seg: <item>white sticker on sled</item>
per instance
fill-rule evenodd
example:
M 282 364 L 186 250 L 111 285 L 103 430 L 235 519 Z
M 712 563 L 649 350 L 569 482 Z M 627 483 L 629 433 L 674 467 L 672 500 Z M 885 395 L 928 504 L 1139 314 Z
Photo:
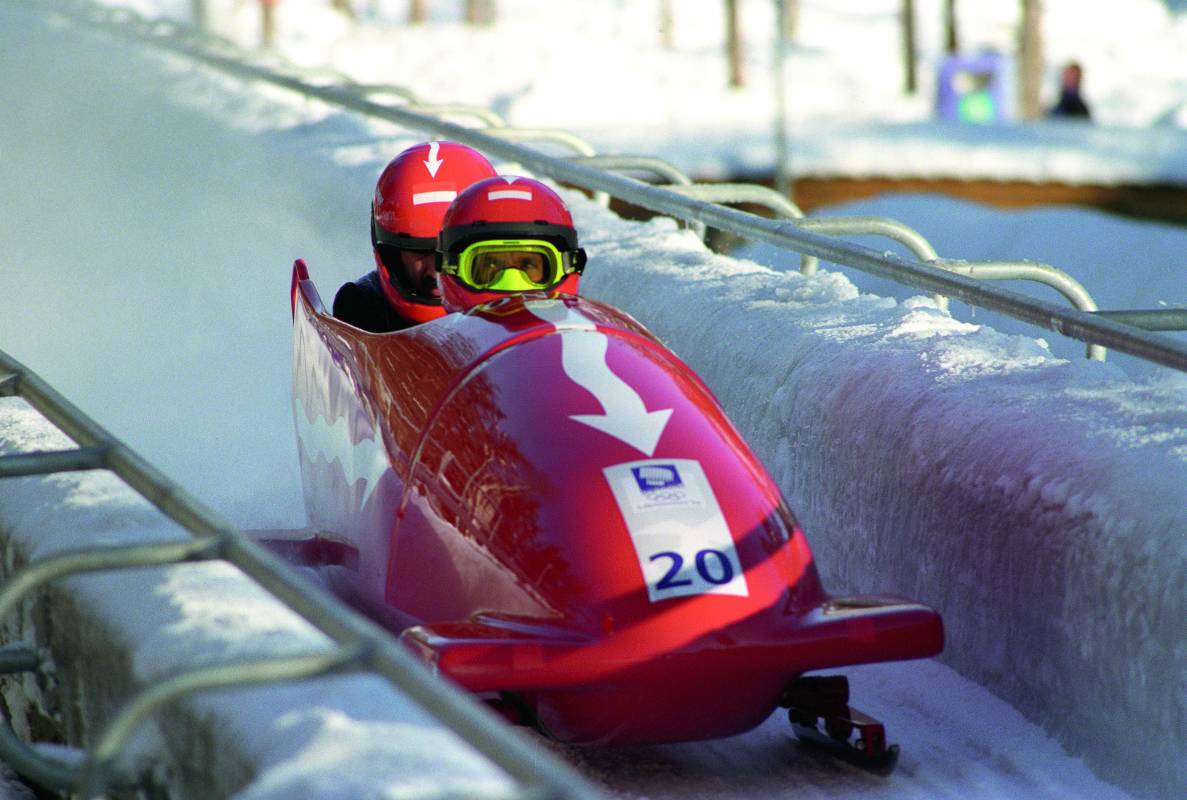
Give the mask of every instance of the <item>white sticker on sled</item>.
M 669 598 L 707 593 L 748 596 L 748 588 L 731 535 L 711 487 L 699 462 L 686 459 L 650 459 L 611 466 L 603 470 L 631 536 L 651 601 L 655 602 Z

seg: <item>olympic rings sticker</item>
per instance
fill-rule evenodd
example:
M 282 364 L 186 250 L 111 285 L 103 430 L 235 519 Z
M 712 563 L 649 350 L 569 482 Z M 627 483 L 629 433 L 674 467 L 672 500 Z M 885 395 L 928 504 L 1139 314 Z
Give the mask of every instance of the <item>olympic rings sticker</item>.
M 698 594 L 748 595 L 748 587 L 732 537 L 703 469 L 698 461 L 687 459 L 653 460 L 611 466 L 603 470 L 632 539 L 650 601 L 655 602 L 670 598 Z

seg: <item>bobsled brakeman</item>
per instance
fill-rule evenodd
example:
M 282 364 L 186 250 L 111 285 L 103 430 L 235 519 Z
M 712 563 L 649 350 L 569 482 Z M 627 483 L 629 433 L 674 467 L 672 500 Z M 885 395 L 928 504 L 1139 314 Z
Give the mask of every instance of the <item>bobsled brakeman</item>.
M 845 678 L 804 674 L 847 665 L 929 657 L 941 651 L 943 636 L 939 614 L 926 606 L 892 597 L 830 597 L 822 588 L 807 541 L 776 486 L 697 375 L 633 318 L 609 306 L 572 295 L 579 266 L 555 277 L 547 292 L 480 295 L 480 304 L 397 333 L 369 334 L 328 315 L 302 261 L 293 271 L 294 366 L 293 399 L 304 493 L 313 534 L 270 544 L 301 565 L 314 568 L 333 591 L 386 626 L 432 668 L 512 717 L 564 742 L 587 744 L 661 743 L 729 736 L 759 725 L 779 706 L 787 707 L 797 732 L 870 764 L 894 763 L 881 724 L 849 707 Z M 471 243 L 456 227 L 444 229 L 445 273 L 478 268 Z M 533 241 L 562 250 L 572 225 L 567 210 Z

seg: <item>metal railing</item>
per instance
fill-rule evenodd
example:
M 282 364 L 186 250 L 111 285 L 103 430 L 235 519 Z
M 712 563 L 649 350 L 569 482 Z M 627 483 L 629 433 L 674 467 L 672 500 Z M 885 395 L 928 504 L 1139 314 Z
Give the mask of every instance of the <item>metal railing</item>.
M 386 84 L 354 84 L 360 93 L 369 98 L 376 96 L 392 96 L 400 98 L 408 103 L 413 104 L 420 102 L 416 94 L 411 90 L 403 87 Z
M 674 191 L 689 197 L 717 204 L 749 204 L 762 206 L 780 217 L 797 220 L 802 229 L 830 235 L 880 235 L 902 244 L 921 261 L 935 264 L 945 269 L 985 280 L 1019 279 L 1039 282 L 1057 289 L 1079 310 L 1097 311 L 1096 303 L 1080 283 L 1055 266 L 1034 262 L 966 262 L 940 259 L 935 250 L 923 235 L 898 220 L 879 217 L 828 217 L 808 219 L 795 203 L 785 196 L 767 187 L 755 184 L 713 183 L 695 185 L 689 177 L 672 165 L 657 158 L 642 156 L 595 155 L 583 157 L 572 157 L 568 160 L 598 168 L 619 171 L 648 171 L 670 180 Z M 1187 309 L 1179 317 L 1169 314 L 1160 315 L 1164 330 L 1187 329 Z M 815 274 L 818 268 L 818 258 L 803 254 L 799 273 L 808 276 Z M 1105 349 L 1097 345 L 1089 344 L 1087 354 L 1090 359 L 1105 360 Z M 941 309 L 948 311 L 948 297 L 937 294 L 932 297 Z M 692 223 L 703 240 L 707 229 L 703 222 Z M 1112 318 L 1132 324 L 1131 317 L 1122 317 L 1123 312 L 1117 312 Z
M 406 106 L 408 110 L 427 115 L 446 117 L 466 117 L 474 119 L 490 128 L 506 128 L 506 122 L 496 113 L 484 108 L 460 104 L 435 104 L 413 103 Z
M 737 204 L 747 203 L 761 205 L 782 218 L 794 219 L 801 229 L 831 235 L 878 235 L 900 243 L 913 253 L 921 262 L 930 263 L 949 271 L 986 280 L 1020 279 L 1041 283 L 1056 289 L 1076 308 L 1086 311 L 1097 311 L 1097 305 L 1085 288 L 1069 275 L 1053 266 L 1036 262 L 970 262 L 941 259 L 924 236 L 900 221 L 881 217 L 827 217 L 807 219 L 797 204 L 775 191 L 759 184 L 683 184 L 672 189 L 680 194 L 714 203 Z M 814 275 L 818 267 L 818 258 L 802 254 L 800 272 L 805 275 Z M 1095 344 L 1088 344 L 1087 357 L 1096 360 L 1105 360 L 1105 348 Z M 935 293 L 934 300 L 943 310 L 948 311 L 948 297 Z
M 571 156 L 568 160 L 595 168 L 623 172 L 647 172 L 666 180 L 671 184 L 687 186 L 693 183 L 690 177 L 678 168 L 665 160 L 652 156 L 609 154 L 598 154 L 586 156 Z
M 30 779 L 59 791 L 78 791 L 86 798 L 102 796 L 109 788 L 126 789 L 151 783 L 152 775 L 119 773 L 114 766 L 118 754 L 139 722 L 181 696 L 210 688 L 309 678 L 344 671 L 370 671 L 383 677 L 523 786 L 517 797 L 595 800 L 602 795 L 560 760 L 534 746 L 473 699 L 439 681 L 386 631 L 302 578 L 269 551 L 218 516 L 83 413 L 34 373 L 0 350 L 0 397 L 21 397 L 78 445 L 79 449 L 0 455 L 0 477 L 29 476 L 71 470 L 108 469 L 195 538 L 64 552 L 25 565 L 5 581 L 0 591 L 0 618 L 7 614 L 39 587 L 66 575 L 219 559 L 232 564 L 330 638 L 336 646 L 323 652 L 207 667 L 171 677 L 135 694 L 100 732 L 81 767 L 44 754 L 24 744 L 6 722 L 0 723 L 0 757 Z M 35 651 L 19 646 L 0 651 L 0 671 L 16 672 L 37 670 L 41 661 Z
M 1157 331 L 1182 331 L 1187 330 L 1187 309 L 1179 308 L 1166 308 L 1162 309 L 1138 310 L 1108 310 L 1094 312 L 1101 317 L 1111 319 L 1146 330 Z
M 683 187 L 663 188 L 592 167 L 575 160 L 555 157 L 517 144 L 524 141 L 548 140 L 566 145 L 583 156 L 595 156 L 593 148 L 569 132 L 507 128 L 475 129 L 396 106 L 373 102 L 347 82 L 337 85 L 312 85 L 298 78 L 236 57 L 213 52 L 191 34 L 175 35 L 182 26 L 136 22 L 136 15 L 126 12 L 114 23 L 89 0 L 42 0 L 117 35 L 150 42 L 247 80 L 264 81 L 353 111 L 435 136 L 456 140 L 555 180 L 590 191 L 603 207 L 611 195 L 637 206 L 687 222 L 703 224 L 801 253 L 802 258 L 825 260 L 992 311 L 1086 342 L 1092 357 L 1102 358 L 1107 347 L 1174 369 L 1187 371 L 1187 345 L 1086 309 L 1068 309 L 986 284 L 963 273 L 978 265 L 972 262 L 934 260 L 915 262 L 819 234 L 821 220 L 772 220 L 680 194 Z M 1019 272 L 1030 276 L 1042 273 L 1034 263 L 1016 262 Z M 988 262 L 978 273 L 979 277 L 993 274 L 1004 262 Z M 1045 272 L 1041 282 L 1068 284 Z M 956 264 L 960 271 L 945 268 Z

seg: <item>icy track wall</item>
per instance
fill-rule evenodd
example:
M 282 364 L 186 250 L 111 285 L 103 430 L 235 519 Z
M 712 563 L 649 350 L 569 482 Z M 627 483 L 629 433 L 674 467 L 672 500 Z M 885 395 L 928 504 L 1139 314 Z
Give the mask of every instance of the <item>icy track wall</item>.
M 954 321 L 923 297 L 903 303 L 862 294 L 838 272 L 801 277 L 789 252 L 787 273 L 713 255 L 668 219 L 630 225 L 582 202 L 578 224 L 592 258 L 583 283 L 585 292 L 636 315 L 703 376 L 780 485 L 804 527 L 830 591 L 899 593 L 925 601 L 942 611 L 948 635 L 943 660 L 1010 701 L 1110 780 L 1146 795 L 1183 797 L 1187 786 L 1187 565 L 1187 376 L 1171 372 L 1153 384 L 1133 384 L 1108 364 L 1055 360 L 1040 342 Z
M 507 797 L 515 784 L 378 676 L 354 675 L 192 694 L 143 724 L 132 744 L 132 762 L 148 756 L 164 767 L 162 778 L 170 797 L 203 800 L 234 795 L 239 800 L 286 800 L 374 796 L 377 784 L 395 795 L 414 797 L 438 791 L 473 798 Z M 51 655 L 48 685 L 27 673 L 0 679 L 4 712 L 24 742 L 92 741 L 133 693 L 165 677 L 209 665 L 326 651 L 332 642 L 227 562 L 209 562 L 90 575 L 55 581 L 1 624 L 5 642 L 38 646 Z M 0 514 L 0 543 L 4 557 L 0 580 L 24 564 L 72 548 L 178 540 L 187 535 L 108 472 L 5 479 Z M 69 448 L 72 443 L 21 400 L 0 398 L 0 454 Z

